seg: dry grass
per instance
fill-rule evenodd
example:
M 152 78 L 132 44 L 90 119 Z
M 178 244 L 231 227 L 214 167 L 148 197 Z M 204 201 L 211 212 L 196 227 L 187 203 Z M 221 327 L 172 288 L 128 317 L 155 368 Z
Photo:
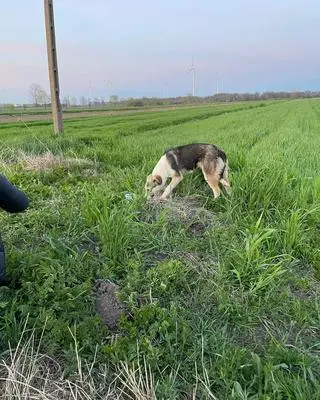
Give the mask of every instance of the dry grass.
M 138 364 L 136 369 L 133 365 L 133 367 L 129 367 L 128 363 L 121 363 L 119 370 L 120 370 L 118 377 L 119 382 L 123 385 L 123 389 L 126 393 L 126 397 L 133 400 L 157 400 L 156 393 L 155 391 L 156 387 L 153 374 L 150 368 L 144 360 L 144 365 Z
M 41 341 L 45 326 L 39 339 L 36 338 L 35 330 L 27 331 L 27 320 L 19 342 L 15 349 L 11 348 L 0 357 L 0 398 L 24 400 L 30 399 L 49 400 L 89 400 L 93 399 L 108 400 L 157 400 L 156 389 L 158 384 L 150 367 L 145 360 L 141 363 L 130 365 L 125 362 L 119 363 L 115 371 L 110 371 L 107 366 L 96 362 L 96 353 L 93 361 L 89 364 L 82 359 L 79 353 L 76 331 L 69 329 L 74 342 L 74 350 L 77 363 L 77 372 L 69 379 L 64 377 L 64 369 L 63 362 L 41 353 Z M 206 370 L 202 364 L 202 374 L 197 374 L 195 387 L 186 398 L 193 400 L 197 398 L 200 389 L 207 399 L 216 399 L 210 389 L 210 383 Z M 179 371 L 173 371 L 173 384 Z
M 142 400 L 156 400 L 154 378 L 150 368 L 145 364 L 131 367 L 125 362 L 119 364 L 116 373 L 112 372 L 104 365 L 96 363 L 96 353 L 92 364 L 86 363 L 79 354 L 78 344 L 75 331 L 69 330 L 74 342 L 74 350 L 77 362 L 77 372 L 69 379 L 63 377 L 64 373 L 63 362 L 54 359 L 40 352 L 42 333 L 38 341 L 34 329 L 29 332 L 25 327 L 15 350 L 11 348 L 0 357 L 0 399 L 32 399 L 51 400 L 55 399 L 72 400 L 88 400 L 92 399 L 115 400 L 125 399 Z
M 30 332 L 25 329 L 17 346 L 14 350 L 10 348 L 8 352 L 2 355 L 0 366 L 0 397 L 10 399 L 67 399 L 82 400 L 97 399 L 114 400 L 122 398 L 115 386 L 115 382 L 110 381 L 110 375 L 105 366 L 100 366 L 99 370 L 93 373 L 93 369 L 95 365 L 95 361 L 89 365 L 81 360 L 78 350 L 76 337 L 74 333 L 70 332 L 73 336 L 75 344 L 75 350 L 78 369 L 72 380 L 63 377 L 63 362 L 59 362 L 48 356 L 40 353 L 41 337 L 36 346 L 36 339 L 34 329 Z
M 5 145 L 4 143 L 1 143 L 0 156 L 0 166 L 2 173 L 6 173 L 8 171 L 10 164 L 12 164 L 16 159 L 16 153 L 13 148 L 10 147 Z
M 96 161 L 80 158 L 75 155 L 72 157 L 67 158 L 61 155 L 55 155 L 49 150 L 40 154 L 29 154 L 21 150 L 18 151 L 11 147 L 3 145 L 3 146 L 0 150 L 0 168 L 4 171 L 9 171 L 13 165 L 20 164 L 25 171 L 36 171 L 34 172 L 47 171 L 59 167 L 66 169 L 69 169 L 73 167 L 80 166 L 83 170 L 83 175 L 91 175 L 96 174 L 98 165 Z
M 89 160 L 76 158 L 65 158 L 58 155 L 54 155 L 52 152 L 48 151 L 46 153 L 39 155 L 30 155 L 20 152 L 19 156 L 19 160 L 22 164 L 24 169 L 28 171 L 42 171 L 51 169 L 60 166 L 58 167 L 70 168 L 71 166 L 78 165 L 87 167 L 91 166 L 92 167 L 95 163 Z
M 65 166 L 66 163 L 64 159 L 61 157 L 53 155 L 51 152 L 47 152 L 41 155 L 28 155 L 21 152 L 19 157 L 22 164 L 25 170 L 30 171 L 40 171 L 49 169 L 53 168 L 57 166 Z
M 20 164 L 25 171 L 36 171 L 34 172 L 47 171 L 59 167 L 66 169 L 70 169 L 77 166 L 81 167 L 84 175 L 89 176 L 97 174 L 98 162 L 82 158 L 76 156 L 67 158 L 60 155 L 55 155 L 49 150 L 41 154 L 28 154 L 21 150 L 17 152 L 15 149 L 5 145 L 0 151 L 0 167 L 3 172 L 7 172 L 10 171 L 11 167 L 16 164 Z

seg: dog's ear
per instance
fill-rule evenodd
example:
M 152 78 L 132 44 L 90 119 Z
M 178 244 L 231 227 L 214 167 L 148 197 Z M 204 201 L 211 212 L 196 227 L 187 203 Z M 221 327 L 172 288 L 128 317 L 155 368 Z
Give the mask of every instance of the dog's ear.
M 162 179 L 160 175 L 156 175 L 154 176 L 153 177 L 153 182 L 158 184 L 159 185 L 163 184 L 162 183 Z

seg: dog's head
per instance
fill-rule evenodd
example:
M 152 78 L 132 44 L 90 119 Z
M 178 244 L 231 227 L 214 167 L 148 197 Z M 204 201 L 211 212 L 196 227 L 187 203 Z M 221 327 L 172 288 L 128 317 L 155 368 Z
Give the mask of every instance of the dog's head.
M 159 185 L 163 184 L 162 183 L 162 179 L 160 175 L 149 175 L 146 180 L 145 189 L 146 195 L 147 197 L 151 197 L 152 195 L 152 190 Z

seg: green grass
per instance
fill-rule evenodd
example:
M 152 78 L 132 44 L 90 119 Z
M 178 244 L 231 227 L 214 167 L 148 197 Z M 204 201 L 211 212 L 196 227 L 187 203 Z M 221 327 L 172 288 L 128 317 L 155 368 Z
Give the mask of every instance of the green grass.
M 161 105 L 153 104 L 147 104 L 140 106 L 131 106 L 125 103 L 113 104 L 115 103 L 102 106 L 79 106 L 75 107 L 71 106 L 67 108 L 63 107 L 63 113 L 68 114 L 86 112 L 92 112 L 96 113 L 108 111 L 136 111 L 138 110 L 143 112 L 145 110 L 147 111 L 151 109 L 155 110 L 159 109 L 160 112 L 162 109 L 173 108 L 183 109 L 190 108 L 204 108 L 207 104 L 200 105 L 196 103 L 192 104 L 176 104 L 170 103 Z M 38 107 L 29 107 L 25 109 L 21 107 L 8 109 L 9 108 L 0 108 L 0 116 L 22 115 L 43 115 L 51 113 L 51 106 L 44 107 L 40 106 Z M 247 102 L 242 102 L 242 104 L 254 104 L 258 102 L 256 101 L 245 101 Z M 211 107 L 222 106 L 220 105 L 226 103 L 216 103 L 211 105 Z M 271 100 L 265 100 L 264 103 L 269 103 Z M 241 104 L 239 101 L 237 104 Z M 262 101 L 258 101 L 260 103 Z
M 153 113 L 65 121 L 65 136 L 57 138 L 51 137 L 52 126 L 47 122 L 24 124 L 7 124 L 0 126 L 0 164 L 7 177 L 26 191 L 32 200 L 30 210 L 20 215 L 0 214 L 1 230 L 8 254 L 8 272 L 13 279 L 22 281 L 22 289 L 0 288 L 0 343 L 2 351 L 19 343 L 23 331 L 33 327 L 39 336 L 43 328 L 41 345 L 45 353 L 62 360 L 66 376 L 71 376 L 77 369 L 77 355 L 93 363 L 93 372 L 105 365 L 110 383 L 121 366 L 145 365 L 154 380 L 155 394 L 158 399 L 320 399 L 319 366 L 320 309 L 319 304 L 320 242 L 320 160 L 318 156 L 320 145 L 320 100 L 299 100 L 261 104 L 237 104 Z M 199 173 L 187 176 L 175 191 L 173 203 L 166 208 L 147 205 L 142 193 L 145 179 L 165 148 L 194 141 L 215 143 L 225 150 L 229 158 L 233 191 L 231 197 L 223 196 L 216 201 Z M 95 278 L 110 279 L 118 284 L 130 318 L 123 316 L 116 333 L 102 325 L 94 310 L 92 283 Z M 45 171 L 25 171 L 19 158 L 20 152 L 34 156 L 49 151 L 59 157 L 94 160 L 94 165 L 71 164 L 67 167 L 60 165 Z M 124 195 L 128 191 L 133 194 L 133 202 L 127 202 Z
M 165 103 L 160 105 L 155 102 L 147 103 L 140 106 L 134 106 L 123 102 L 119 103 L 110 103 L 103 106 L 102 105 L 98 106 L 94 105 L 78 106 L 63 107 L 63 113 L 70 114 L 75 113 L 75 114 L 83 112 L 95 112 L 93 113 L 109 111 L 142 111 L 155 110 L 159 109 L 159 111 L 169 108 L 176 108 L 182 110 L 188 108 L 203 108 L 209 105 L 213 107 L 224 105 L 227 103 L 216 102 L 214 103 L 206 103 L 200 104 L 197 102 L 181 104 L 175 104 L 171 102 Z M 33 115 L 38 115 L 51 114 L 51 106 L 37 106 L 39 107 L 29 106 L 27 108 L 19 107 L 0 107 L 0 116 Z M 263 101 L 257 100 L 253 100 L 249 101 L 237 102 L 237 104 L 250 105 L 255 105 L 260 103 Z M 263 100 L 264 103 L 269 103 L 274 102 L 274 100 Z M 288 101 L 282 99 L 276 101 Z

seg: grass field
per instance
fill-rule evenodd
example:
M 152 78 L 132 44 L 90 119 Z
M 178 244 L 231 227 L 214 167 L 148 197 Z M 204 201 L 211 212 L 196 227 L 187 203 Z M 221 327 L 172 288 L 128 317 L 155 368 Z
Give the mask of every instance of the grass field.
M 297 100 L 277 103 L 236 104 L 224 106 L 65 121 L 65 136 L 57 138 L 51 137 L 52 126 L 46 122 L 0 125 L 0 163 L 2 172 L 30 196 L 31 208 L 22 215 L 0 214 L 1 233 L 8 253 L 8 273 L 13 280 L 23 283 L 20 289 L 0 288 L 0 329 L 2 392 L 11 398 L 130 399 L 212 399 L 291 400 L 320 399 L 320 309 L 319 305 L 320 243 L 320 100 Z M 230 197 L 224 195 L 215 201 L 200 172 L 187 176 L 175 191 L 172 200 L 166 205 L 148 205 L 143 196 L 144 179 L 167 147 L 196 141 L 216 143 L 225 150 L 229 158 L 233 191 Z M 93 287 L 95 279 L 108 279 L 117 284 L 125 312 L 116 328 L 110 329 L 103 324 L 95 312 Z M 133 201 L 126 200 L 126 192 L 132 193 Z
M 171 109 L 177 109 L 204 108 L 209 106 L 212 107 L 218 107 L 230 105 L 234 106 L 234 102 L 229 103 L 223 102 L 206 103 L 202 104 L 197 102 L 186 104 L 180 104 L 168 103 L 160 104 L 153 103 L 136 106 L 119 102 L 121 103 L 108 103 L 103 106 L 77 106 L 63 107 L 63 112 L 65 116 L 70 116 L 75 113 L 75 118 L 82 114 L 93 113 L 102 115 L 107 112 L 118 113 L 125 113 L 151 111 L 168 111 Z M 43 118 L 46 116 L 51 116 L 51 106 L 45 106 L 47 107 L 42 106 L 34 107 L 28 106 L 27 108 L 19 107 L 8 108 L 4 107 L 0 107 L 0 124 L 2 121 L 7 122 L 7 117 L 11 117 L 24 119 L 28 117 L 30 121 L 34 118 L 40 116 Z M 237 102 L 237 106 L 241 105 L 247 107 L 251 105 L 255 106 L 263 101 L 253 100 L 249 101 Z M 268 104 L 275 101 L 273 100 L 264 100 L 263 103 Z M 279 102 L 288 100 L 278 99 Z M 13 118 L 11 122 L 16 122 Z
M 139 106 L 130 106 L 126 104 L 116 103 L 110 103 L 103 106 L 94 106 L 96 105 L 88 106 L 77 106 L 63 107 L 63 112 L 64 114 L 89 112 L 102 113 L 106 111 L 132 111 L 153 109 L 158 110 L 169 108 L 179 107 L 178 108 L 202 107 L 205 105 L 194 104 L 188 105 L 184 104 L 180 105 L 169 104 L 163 105 L 157 105 L 155 104 Z M 23 116 L 28 115 L 38 115 L 51 114 L 51 107 L 49 104 L 48 106 L 30 107 L 30 106 L 24 109 L 23 107 L 7 108 L 0 108 L 0 117 L 3 116 L 19 115 Z M 217 105 L 221 105 L 221 103 L 217 103 L 211 106 Z
M 74 107 L 72 106 L 63 108 L 63 112 L 68 114 L 71 113 L 92 112 L 96 112 L 126 110 L 136 110 L 138 107 L 132 107 L 124 106 L 120 104 L 117 107 L 117 104 L 110 104 L 102 106 L 78 106 Z M 6 115 L 10 116 L 11 115 L 36 115 L 51 114 L 51 107 L 49 104 L 48 106 L 30 107 L 25 108 L 21 107 L 9 108 L 0 108 L 0 117 Z M 152 107 L 147 107 L 141 107 L 142 109 L 146 108 L 147 109 Z M 162 106 L 158 106 L 158 108 L 162 108 Z M 157 108 L 155 105 L 153 108 Z

